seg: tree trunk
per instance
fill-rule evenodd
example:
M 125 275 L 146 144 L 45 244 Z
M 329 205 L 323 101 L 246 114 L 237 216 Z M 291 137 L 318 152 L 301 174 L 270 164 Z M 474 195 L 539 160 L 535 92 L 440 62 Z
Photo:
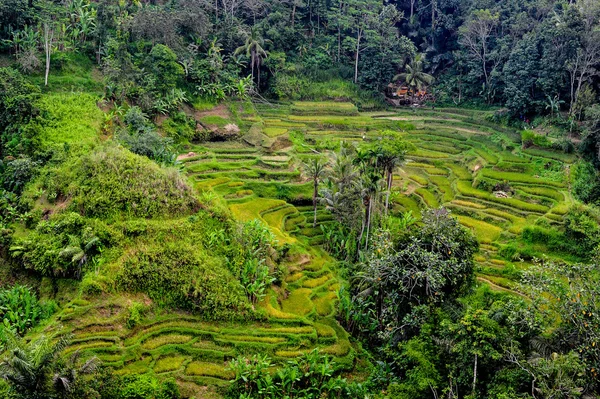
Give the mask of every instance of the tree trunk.
M 432 12 L 431 31 L 431 47 L 434 48 L 435 46 L 435 16 L 437 5 L 437 0 L 432 0 L 431 7 L 432 5 Z
M 389 207 L 389 202 L 393 180 L 393 170 L 388 170 L 387 187 L 387 192 L 385 206 L 386 215 L 387 215 Z
M 293 30 L 295 23 L 295 18 L 296 8 L 297 6 L 295 1 L 294 0 L 293 7 L 291 17 L 291 26 Z
M 358 77 L 358 71 L 359 53 L 360 49 L 361 33 L 362 33 L 360 29 L 359 28 L 357 35 L 357 43 L 355 59 L 355 66 L 354 83 L 357 83 Z
M 314 217 L 313 224 L 313 228 L 316 227 L 317 221 L 317 206 L 318 186 L 318 180 L 316 179 L 315 178 L 314 183 L 313 199 Z
M 50 67 L 51 51 L 52 48 L 53 32 L 48 23 L 44 23 L 44 47 L 46 60 L 45 73 L 45 86 L 47 86 Z
M 366 235 L 365 246 L 365 250 L 368 250 L 368 244 L 370 228 L 371 219 L 372 207 L 373 202 L 371 198 L 369 198 L 369 203 L 366 209 L 366 219 L 367 217 L 366 224 Z
M 473 397 L 475 394 L 476 384 L 477 374 L 477 370 L 478 356 L 479 355 L 475 354 L 474 365 L 474 374 L 472 386 L 472 393 Z

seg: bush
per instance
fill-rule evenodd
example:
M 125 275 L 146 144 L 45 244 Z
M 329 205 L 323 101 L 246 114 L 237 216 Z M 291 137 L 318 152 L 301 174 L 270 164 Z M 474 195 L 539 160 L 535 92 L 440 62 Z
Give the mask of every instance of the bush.
M 127 321 L 127 327 L 131 329 L 140 324 L 146 310 L 144 304 L 137 302 L 133 302 L 129 308 L 129 313 Z
M 57 167 L 48 170 L 38 178 L 37 183 L 26 194 L 26 198 L 32 203 L 37 199 L 39 190 L 43 190 L 45 198 L 53 204 L 62 203 L 69 209 L 91 217 L 103 217 L 120 215 L 146 218 L 188 214 L 199 208 L 199 203 L 194 197 L 191 189 L 184 181 L 177 170 L 161 168 L 153 162 L 114 145 L 107 145 L 91 153 L 76 159 L 71 159 Z
M 85 265 L 99 252 L 101 247 L 111 243 L 114 238 L 101 222 L 93 222 L 87 220 L 77 213 L 64 213 L 47 220 L 40 221 L 34 231 L 24 237 L 17 237 L 10 248 L 11 255 L 26 269 L 32 270 L 44 276 L 60 276 L 79 277 Z
M 179 399 L 180 397 L 178 386 L 175 381 L 171 379 L 161 382 L 151 375 L 131 375 L 123 378 L 122 385 L 119 394 L 118 399 Z
M 38 88 L 26 81 L 24 77 L 16 70 L 9 68 L 0 68 L 0 152 L 3 156 L 10 155 L 17 155 L 21 153 L 33 151 L 35 137 L 31 134 L 34 133 L 26 128 L 27 123 L 36 115 L 37 111 L 34 104 L 38 97 L 40 92 Z
M 7 329 L 12 332 L 23 335 L 30 329 L 38 324 L 40 321 L 49 316 L 54 309 L 51 305 L 43 305 L 39 303 L 37 298 L 30 288 L 24 286 L 16 285 L 9 289 L 0 289 L 0 343 L 2 343 L 2 329 Z
M 242 286 L 222 264 L 218 258 L 212 257 L 206 252 L 197 250 L 192 243 L 173 242 L 163 243 L 158 242 L 149 247 L 137 249 L 121 260 L 123 266 L 116 280 L 122 290 L 144 292 L 151 298 L 161 304 L 199 312 L 208 319 L 230 319 L 246 317 L 250 307 L 244 295 Z

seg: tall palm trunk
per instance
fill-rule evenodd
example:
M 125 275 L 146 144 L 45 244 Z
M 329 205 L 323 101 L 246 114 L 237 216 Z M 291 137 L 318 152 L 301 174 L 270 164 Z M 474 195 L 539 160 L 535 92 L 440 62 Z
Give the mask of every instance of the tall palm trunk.
M 357 35 L 357 42 L 355 58 L 355 64 L 354 83 L 357 83 L 358 79 L 358 66 L 359 60 L 360 44 L 362 36 L 362 32 L 359 28 Z
M 314 179 L 314 184 L 313 199 L 314 217 L 313 224 L 313 228 L 316 227 L 317 221 L 317 206 L 318 186 L 318 179 Z
M 369 202 L 367 207 L 366 208 L 366 231 L 365 246 L 365 250 L 368 250 L 369 236 L 371 220 L 373 202 L 370 196 L 369 198 Z
M 387 173 L 387 190 L 385 206 L 385 211 L 387 215 L 389 207 L 389 202 L 393 180 L 393 170 L 388 168 Z

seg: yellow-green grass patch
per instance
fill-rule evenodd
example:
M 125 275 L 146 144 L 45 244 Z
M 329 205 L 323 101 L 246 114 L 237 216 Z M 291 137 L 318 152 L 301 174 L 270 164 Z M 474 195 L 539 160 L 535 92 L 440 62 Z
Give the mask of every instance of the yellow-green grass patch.
M 312 279 L 309 279 L 303 282 L 302 286 L 306 288 L 314 288 L 320 286 L 333 279 L 333 275 L 329 274 L 327 274 L 321 277 Z
M 427 186 L 428 184 L 428 179 L 420 175 L 415 174 L 411 174 L 407 176 L 409 177 L 408 178 L 414 181 L 422 186 Z
M 229 379 L 233 378 L 233 372 L 226 369 L 225 365 L 221 365 L 205 362 L 195 361 L 188 364 L 185 371 L 185 374 L 191 376 L 205 376 L 217 378 L 222 379 Z
M 464 207 L 472 208 L 477 209 L 485 209 L 486 207 L 487 206 L 478 203 L 462 200 L 454 200 L 453 199 L 452 204 L 458 205 Z
M 497 180 L 504 181 L 523 183 L 534 184 L 541 184 L 553 186 L 558 187 L 564 187 L 566 183 L 562 182 L 558 182 L 540 178 L 529 175 L 523 173 L 499 171 L 485 168 L 480 171 L 481 175 L 485 177 Z
M 327 316 L 333 313 L 335 301 L 337 300 L 337 293 L 333 292 L 328 292 L 322 296 L 313 299 L 314 304 L 318 315 L 323 316 Z
M 465 167 L 464 166 L 452 163 L 445 163 L 445 164 L 459 180 L 470 180 L 472 179 L 472 175 L 470 171 Z
M 189 335 L 175 334 L 165 334 L 155 337 L 151 338 L 147 340 L 142 343 L 142 347 L 149 350 L 157 348 L 161 346 L 172 344 L 184 344 L 189 342 L 193 338 Z
M 486 222 L 462 215 L 457 215 L 456 217 L 461 224 L 472 229 L 475 235 L 480 241 L 488 243 L 495 241 L 500 235 L 503 230 L 499 227 L 495 226 Z
M 283 312 L 294 314 L 298 315 L 303 316 L 309 313 L 314 309 L 313 304 L 310 298 L 312 291 L 307 288 L 300 288 L 291 292 L 287 298 L 282 301 L 282 308 Z
M 271 137 L 275 137 L 280 136 L 286 133 L 287 133 L 288 129 L 287 128 L 279 127 L 266 127 L 262 130 L 267 136 Z
M 430 208 L 436 208 L 440 205 L 435 195 L 431 192 L 424 188 L 419 188 L 415 190 L 415 193 L 421 197 L 426 205 Z
M 237 204 L 231 204 L 229 207 L 236 219 L 242 221 L 250 221 L 256 219 L 261 219 L 261 213 L 273 208 L 280 206 L 285 205 L 286 201 L 264 198 L 257 198 L 250 201 Z
M 282 337 L 253 336 L 251 335 L 221 335 L 216 340 L 220 340 L 232 342 L 253 342 L 273 344 L 281 343 L 286 342 L 286 339 Z
M 187 359 L 186 357 L 182 356 L 166 356 L 158 359 L 155 364 L 153 368 L 154 372 L 159 373 L 173 371 L 178 370 L 183 364 Z

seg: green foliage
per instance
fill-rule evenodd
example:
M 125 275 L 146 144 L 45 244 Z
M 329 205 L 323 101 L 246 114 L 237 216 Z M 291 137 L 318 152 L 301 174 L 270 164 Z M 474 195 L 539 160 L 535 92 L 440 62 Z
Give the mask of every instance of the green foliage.
M 28 83 L 20 73 L 15 70 L 8 68 L 0 68 L 0 152 L 3 157 L 9 155 L 17 155 L 21 153 L 31 153 L 35 146 L 35 131 L 28 127 L 29 121 L 34 118 L 37 112 L 35 103 L 40 93 L 38 88 Z
M 48 149 L 64 148 L 65 142 L 68 150 L 75 151 L 89 150 L 98 140 L 98 135 L 104 116 L 103 112 L 96 106 L 99 96 L 89 93 L 53 93 L 43 95 L 37 103 L 43 117 L 37 124 L 39 131 L 38 136 L 42 146 Z
M 177 83 L 183 76 L 184 71 L 182 66 L 177 61 L 177 55 L 168 47 L 162 44 L 157 44 L 152 49 L 146 62 L 153 76 L 156 80 L 156 88 L 163 93 L 165 93 L 169 90 L 174 89 Z
M 241 357 L 231 361 L 230 368 L 234 373 L 234 378 L 228 392 L 228 397 L 237 399 L 282 398 L 301 396 L 308 399 L 315 398 L 364 397 L 368 391 L 367 387 L 362 384 L 348 381 L 340 376 L 336 369 L 336 364 L 329 359 L 328 355 L 324 355 L 315 350 L 305 354 L 298 360 L 291 361 L 279 369 L 275 373 L 271 373 L 272 361 L 268 356 L 255 356 L 249 359 Z
M 2 336 L 8 333 L 15 333 L 23 336 L 28 330 L 35 326 L 42 320 L 48 316 L 53 310 L 51 306 L 40 304 L 35 294 L 30 288 L 23 286 L 16 285 L 9 289 L 0 289 L 0 329 L 5 331 L 0 333 L 0 343 L 2 343 Z
M 44 198 L 53 203 L 64 203 L 68 208 L 86 216 L 111 217 L 121 215 L 127 217 L 153 217 L 188 214 L 199 207 L 198 201 L 194 198 L 191 190 L 182 179 L 177 170 L 161 168 L 153 162 L 114 145 L 106 145 L 77 159 L 70 159 L 58 166 L 48 168 L 26 194 L 27 198 L 34 200 L 39 194 L 38 190 L 42 190 Z
M 232 272 L 239 280 L 249 299 L 253 304 L 263 299 L 267 289 L 276 279 L 273 272 L 266 264 L 267 260 L 276 255 L 275 247 L 276 243 L 275 238 L 266 225 L 256 219 L 253 221 L 247 222 L 239 225 L 235 234 L 235 239 L 240 245 L 236 248 L 238 249 L 228 263 L 229 268 Z
M 138 375 L 134 376 L 128 376 L 123 379 L 119 394 L 118 399 L 179 399 L 180 397 L 178 386 L 173 379 L 168 379 L 162 382 L 150 375 Z
M 138 325 L 139 325 L 144 315 L 146 308 L 142 303 L 137 302 L 133 302 L 129 308 L 129 315 L 126 323 L 128 328 L 133 328 Z
M 592 204 L 600 202 L 600 179 L 597 171 L 590 162 L 581 161 L 574 165 L 572 169 L 573 185 L 573 192 L 576 197 L 583 202 Z
M 22 267 L 36 272 L 44 276 L 66 276 L 79 278 L 85 265 L 97 254 L 101 251 L 102 246 L 112 242 L 111 232 L 99 222 L 88 221 L 77 213 L 67 212 L 56 216 L 48 220 L 42 220 L 30 234 L 15 240 L 10 248 L 11 255 Z
M 139 291 L 147 293 L 151 298 L 161 304 L 168 306 L 174 306 L 198 312 L 208 319 L 237 319 L 245 317 L 249 309 L 248 303 L 243 294 L 243 289 L 240 283 L 220 262 L 218 258 L 210 258 L 208 253 L 194 249 L 193 243 L 175 242 L 156 244 L 129 254 L 122 260 L 123 266 L 117 278 L 119 288 L 128 291 Z
M 163 138 L 155 129 L 153 125 L 139 107 L 134 106 L 129 109 L 124 116 L 124 121 L 127 125 L 127 129 L 119 129 L 115 135 L 116 139 L 132 152 L 139 155 L 145 156 L 162 164 L 171 165 L 175 162 L 176 154 L 172 146 L 172 139 L 168 138 Z

